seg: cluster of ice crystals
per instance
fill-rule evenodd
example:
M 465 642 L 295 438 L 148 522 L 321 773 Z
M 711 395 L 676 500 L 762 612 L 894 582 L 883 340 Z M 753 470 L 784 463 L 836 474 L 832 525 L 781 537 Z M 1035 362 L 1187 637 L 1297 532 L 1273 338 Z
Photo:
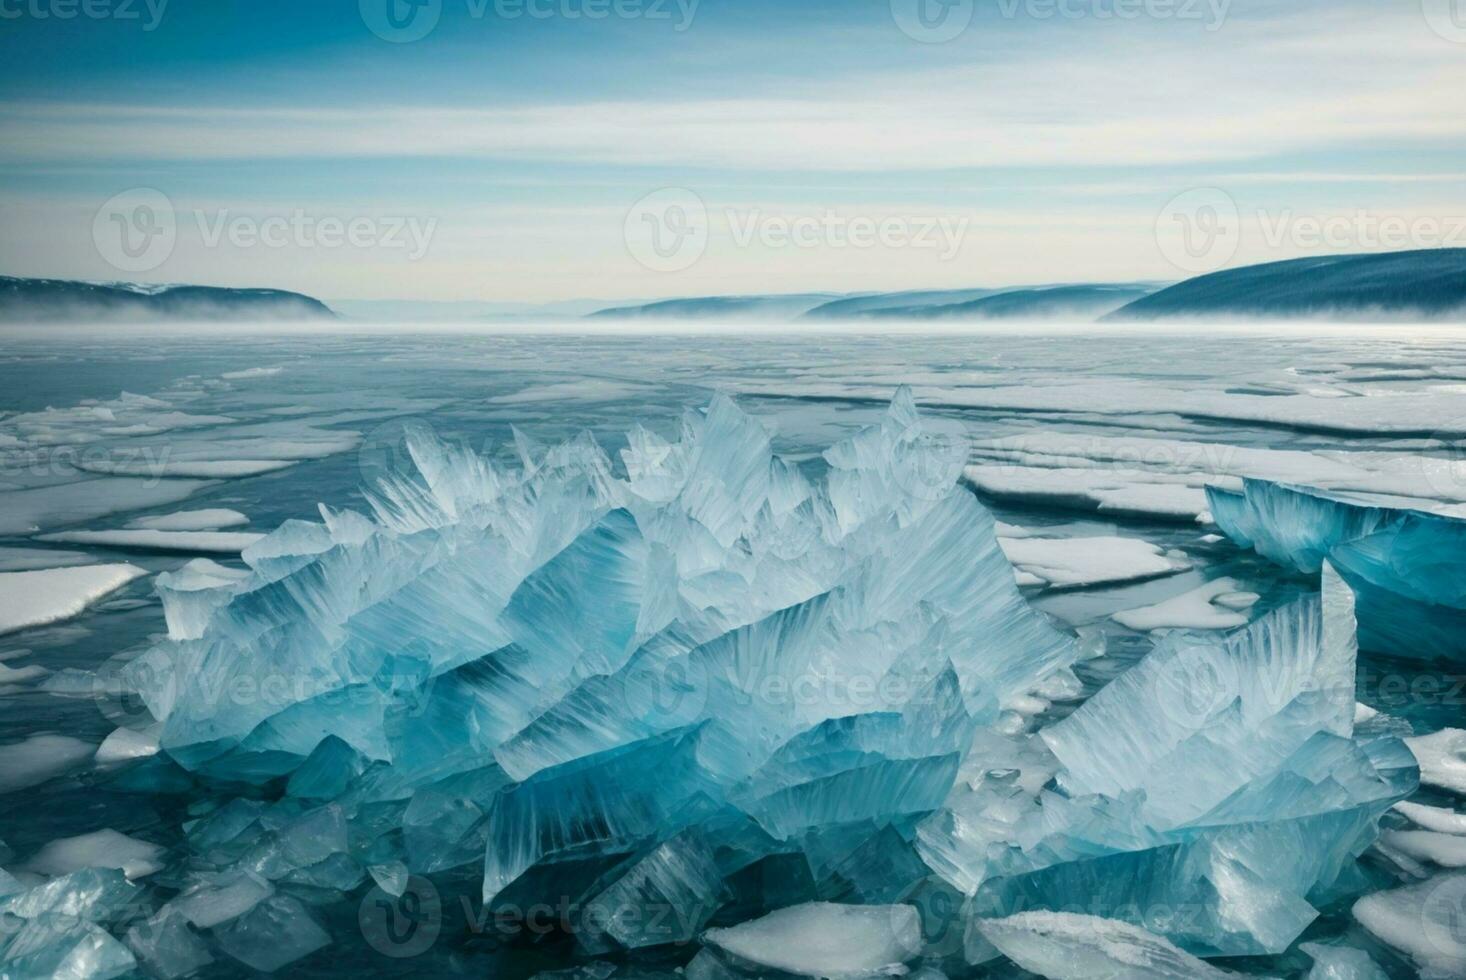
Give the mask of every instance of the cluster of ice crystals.
M 277 887 L 303 884 L 346 891 L 392 867 L 388 880 L 482 863 L 484 900 L 502 907 L 532 900 L 561 869 L 589 867 L 578 889 L 584 905 L 612 914 L 605 925 L 579 933 L 594 951 L 688 940 L 737 889 L 732 879 L 768 858 L 795 853 L 848 893 L 874 894 L 884 886 L 872 869 L 901 864 L 914 879 L 924 872 L 908 843 L 916 821 L 942 805 L 978 731 L 1012 700 L 1077 659 L 1076 644 L 1023 602 L 987 511 L 956 483 L 962 461 L 944 430 L 923 420 L 904 390 L 881 422 L 826 452 L 823 467 L 802 468 L 773 454 L 768 431 L 724 396 L 686 417 L 672 441 L 639 427 L 629 434 L 619 468 L 588 435 L 544 451 L 518 436 L 519 467 L 506 467 L 410 427 L 383 453 L 366 514 L 322 508 L 322 523 L 289 522 L 245 552 L 245 576 L 201 563 L 165 580 L 170 639 L 132 662 L 126 675 L 161 726 L 161 746 L 174 761 L 203 779 L 286 787 L 284 800 L 228 804 L 190 827 L 192 884 L 173 904 L 194 926 L 243 937 L 279 917 Z M 675 934 L 659 934 L 618 911 L 652 902 L 703 909 Z

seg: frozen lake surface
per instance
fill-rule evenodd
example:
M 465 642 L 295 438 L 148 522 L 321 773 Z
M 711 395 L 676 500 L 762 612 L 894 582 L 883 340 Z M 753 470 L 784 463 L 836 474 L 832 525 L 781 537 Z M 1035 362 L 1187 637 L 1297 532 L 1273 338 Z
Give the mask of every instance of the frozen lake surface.
M 0 807 L 0 834 L 18 870 L 41 854 L 53 863 L 87 848 L 53 842 L 109 830 L 141 842 L 120 849 L 150 869 L 204 803 L 197 789 L 128 788 L 126 759 L 152 751 L 146 744 L 98 748 L 137 706 L 95 697 L 112 671 L 165 629 L 153 578 L 202 556 L 233 568 L 240 549 L 288 519 L 318 520 L 317 504 L 361 508 L 360 484 L 390 464 L 404 422 L 424 423 L 446 440 L 512 459 L 517 431 L 543 446 L 589 430 L 614 457 L 633 422 L 673 438 L 682 413 L 723 391 L 772 429 L 775 452 L 820 469 L 819 452 L 881 417 L 897 386 L 910 385 L 925 414 L 941 418 L 966 458 L 964 480 L 1000 520 L 1000 535 L 1029 602 L 1065 626 L 1106 634 L 1109 653 L 1078 668 L 1088 696 L 1149 652 L 1157 629 L 1238 627 L 1315 585 L 1225 541 L 1207 515 L 1206 485 L 1238 488 L 1249 477 L 1390 497 L 1397 506 L 1466 514 L 1466 331 L 1401 325 L 1126 329 L 1028 327 L 958 332 L 794 333 L 698 325 L 631 334 L 470 328 L 415 331 L 233 328 L 10 331 L 0 358 Z M 356 902 L 325 902 L 320 910 L 338 952 L 305 959 L 290 969 L 322 976 L 360 958 L 362 973 L 401 974 L 461 969 L 510 977 L 562 966 L 555 952 L 500 951 L 473 934 L 402 963 L 377 955 L 361 941 Z M 1374 657 L 1361 659 L 1359 701 L 1409 722 L 1418 737 L 1463 724 L 1466 696 L 1450 670 Z M 1405 963 L 1361 933 L 1344 908 L 1319 919 L 1306 939 L 1351 935 L 1393 970 Z M 1310 960 L 1296 951 L 1275 962 L 1226 963 L 1229 968 L 1297 974 Z M 1418 806 L 1454 809 L 1450 780 L 1419 792 Z M 1420 846 L 1409 852 L 1428 870 L 1460 849 Z M 1056 719 L 1074 702 L 1034 707 Z

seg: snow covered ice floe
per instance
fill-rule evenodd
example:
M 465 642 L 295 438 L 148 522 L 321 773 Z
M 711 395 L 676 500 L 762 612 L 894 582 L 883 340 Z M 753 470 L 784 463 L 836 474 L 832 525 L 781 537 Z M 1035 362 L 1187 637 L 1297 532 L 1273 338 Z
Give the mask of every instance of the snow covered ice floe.
M 1208 489 L 1210 508 L 1217 523 L 1234 542 L 1297 572 L 1317 572 L 1326 561 L 1332 563 L 1357 594 L 1361 646 L 1366 650 L 1424 660 L 1466 658 L 1466 566 L 1458 558 L 1466 549 L 1466 517 L 1420 509 L 1428 503 L 1326 491 L 1249 479 L 1240 493 L 1218 488 Z
M 1417 884 L 1367 895 L 1356 902 L 1352 909 L 1353 917 L 1376 938 L 1409 957 L 1424 980 L 1452 980 L 1466 975 L 1466 937 L 1460 929 L 1461 910 L 1466 906 L 1466 872 L 1450 872 Z
M 40 570 L 0 573 L 0 635 L 52 623 L 79 615 L 91 604 L 147 573 L 142 569 L 129 564 L 108 564 L 52 568 Z
M 1147 928 L 1195 956 L 1262 955 L 1284 952 L 1326 903 L 1348 895 L 1363 883 L 1354 861 L 1377 838 L 1380 816 L 1419 784 L 1415 760 L 1400 740 L 1355 735 L 1353 597 L 1337 578 L 1327 575 L 1322 597 L 1301 598 L 1233 634 L 1171 633 L 1150 654 L 1062 721 L 1040 731 L 1026 746 L 1037 780 L 996 772 L 974 785 L 958 786 L 945 807 L 918 830 L 919 850 L 934 870 L 971 897 L 968 914 L 978 920 L 1009 915 L 1013 910 L 1088 911 Z M 1050 773 L 1054 788 L 1041 789 Z
M 264 535 L 244 532 L 182 530 L 121 529 L 117 530 L 69 531 L 37 536 L 40 541 L 89 545 L 104 547 L 230 554 L 237 554 L 261 539 Z

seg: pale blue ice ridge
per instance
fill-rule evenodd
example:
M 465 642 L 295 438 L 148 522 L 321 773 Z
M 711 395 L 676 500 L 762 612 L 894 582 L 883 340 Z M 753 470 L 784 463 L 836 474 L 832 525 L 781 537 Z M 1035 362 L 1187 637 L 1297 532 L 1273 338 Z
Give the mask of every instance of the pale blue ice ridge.
M 1317 573 L 1328 560 L 1356 592 L 1361 646 L 1366 650 L 1423 660 L 1466 659 L 1466 572 L 1457 557 L 1466 550 L 1466 519 L 1398 506 L 1366 496 L 1343 494 L 1258 480 L 1247 480 L 1241 493 L 1209 487 L 1210 508 L 1216 522 L 1234 542 L 1297 572 Z

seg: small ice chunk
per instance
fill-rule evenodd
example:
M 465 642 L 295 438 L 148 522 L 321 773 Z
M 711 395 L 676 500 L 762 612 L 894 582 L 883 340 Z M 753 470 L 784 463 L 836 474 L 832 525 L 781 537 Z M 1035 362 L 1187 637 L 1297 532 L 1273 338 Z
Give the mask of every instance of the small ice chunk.
M 1466 873 L 1457 872 L 1440 876 L 1412 886 L 1370 894 L 1358 900 L 1352 908 L 1353 917 L 1379 940 L 1412 958 L 1424 980 L 1442 980 L 1466 976 L 1466 936 L 1459 927 L 1460 910 L 1466 906 Z
M 95 753 L 96 762 L 101 766 L 153 756 L 160 750 L 159 741 L 156 732 L 139 731 L 126 728 L 118 728 L 106 737 Z
M 0 685 L 16 685 L 28 683 L 47 676 L 51 672 L 44 667 L 36 664 L 30 664 L 17 667 L 11 667 L 4 663 L 0 663 Z
M 42 535 L 37 538 L 42 541 L 80 544 L 107 547 L 229 554 L 238 554 L 264 537 L 261 533 L 206 531 L 116 530 L 98 530 L 94 531 L 71 531 Z
M 368 870 L 373 880 L 384 892 L 393 897 L 400 897 L 405 893 L 410 877 L 409 871 L 405 864 L 399 861 L 371 865 Z
M 1466 730 L 1447 728 L 1430 735 L 1405 739 L 1406 744 L 1419 763 L 1420 769 L 1420 780 L 1423 785 L 1433 786 L 1466 795 Z
M 133 838 L 111 829 L 104 829 L 88 834 L 55 840 L 48 843 L 21 868 L 25 870 L 50 876 L 61 876 L 86 868 L 120 869 L 129 880 L 143 877 L 160 870 L 165 849 L 161 846 Z
M 1058 912 L 1032 911 L 1000 919 L 976 919 L 973 924 L 979 933 L 1019 967 L 1053 980 L 1094 980 L 1123 977 L 1127 980 L 1219 980 L 1237 975 L 1215 968 L 1164 939 L 1130 923 L 1086 915 Z
M 92 603 L 147 573 L 142 569 L 130 564 L 107 564 L 16 572 L 0 573 L 0 634 L 7 633 L 64 620 L 80 614 Z
M 274 888 L 268 881 L 249 871 L 239 871 L 221 875 L 198 883 L 186 890 L 170 902 L 169 906 L 175 909 L 198 928 L 211 928 L 244 914 L 274 893 Z
M 763 917 L 728 928 L 708 930 L 703 940 L 742 962 L 795 974 L 837 980 L 900 973 L 902 965 L 921 954 L 922 936 L 917 908 L 908 905 L 860 906 L 815 902 L 778 910 Z
M 1221 606 L 1216 600 L 1244 592 L 1234 579 L 1222 578 L 1152 606 L 1123 611 L 1113 615 L 1114 620 L 1127 628 L 1141 632 L 1163 629 L 1232 629 L 1247 625 L 1249 618 L 1245 613 Z
M 1417 826 L 1427 830 L 1445 834 L 1466 835 L 1466 814 L 1459 813 L 1447 808 L 1436 807 L 1410 802 L 1400 802 L 1393 808 Z
M 261 902 L 248 912 L 216 930 L 215 939 L 227 954 L 255 970 L 271 972 L 296 961 L 328 945 L 331 937 L 316 922 L 300 902 L 287 896 L 277 895 Z
M 212 531 L 249 524 L 249 518 L 238 511 L 225 508 L 215 508 L 175 512 L 170 514 L 137 518 L 127 523 L 127 529 L 165 531 Z
M 212 963 L 213 959 L 204 943 L 193 933 L 184 917 L 174 909 L 166 908 L 157 914 L 131 927 L 125 935 L 125 942 L 150 974 L 163 980 L 171 980 L 191 974 Z
M 34 735 L 21 742 L 0 746 L 0 793 L 7 793 L 37 785 L 78 766 L 94 754 L 95 748 L 92 744 L 67 736 L 51 734 Z
M 1349 947 L 1328 945 L 1317 943 L 1305 943 L 1300 946 L 1300 950 L 1314 959 L 1314 965 L 1304 980 L 1388 980 L 1388 976 L 1370 957 L 1365 951 Z

